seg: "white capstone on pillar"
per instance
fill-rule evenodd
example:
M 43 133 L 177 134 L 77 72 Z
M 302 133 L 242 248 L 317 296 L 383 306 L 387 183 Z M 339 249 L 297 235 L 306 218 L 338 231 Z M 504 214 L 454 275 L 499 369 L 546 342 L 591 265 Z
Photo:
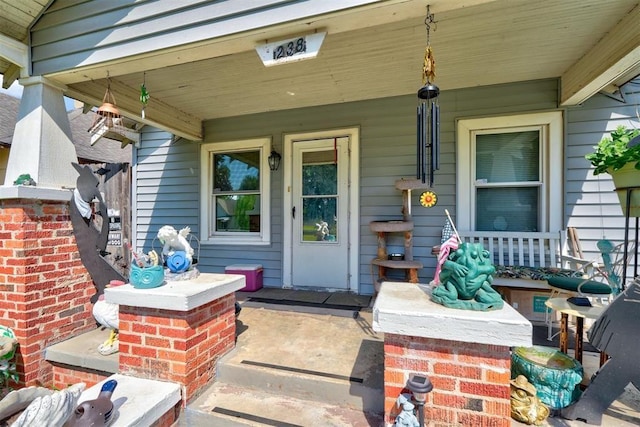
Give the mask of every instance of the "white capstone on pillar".
M 52 188 L 75 187 L 76 183 L 77 173 L 70 163 L 79 161 L 72 140 L 71 130 L 64 102 L 63 92 L 65 88 L 52 82 L 45 78 L 37 76 L 18 80 L 24 88 L 11 146 L 4 185 L 11 186 L 20 175 L 29 174 L 38 187 Z

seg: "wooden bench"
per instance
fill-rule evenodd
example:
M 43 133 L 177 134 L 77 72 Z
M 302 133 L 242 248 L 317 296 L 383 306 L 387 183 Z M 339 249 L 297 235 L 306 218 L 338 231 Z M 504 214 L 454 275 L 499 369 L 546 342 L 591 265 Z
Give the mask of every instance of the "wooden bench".
M 549 290 L 545 277 L 550 274 L 571 274 L 571 270 L 564 270 L 561 264 L 562 232 L 510 232 L 488 231 L 457 231 L 464 242 L 479 243 L 491 254 L 493 263 L 497 269 L 492 285 L 514 288 Z

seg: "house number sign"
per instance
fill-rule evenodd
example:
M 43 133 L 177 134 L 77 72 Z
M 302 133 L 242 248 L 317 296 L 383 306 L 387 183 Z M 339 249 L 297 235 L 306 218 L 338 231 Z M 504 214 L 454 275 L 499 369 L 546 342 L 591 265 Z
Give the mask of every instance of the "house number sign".
M 308 59 L 315 58 L 317 55 L 327 32 L 323 32 L 300 36 L 284 40 L 264 44 L 256 47 L 257 52 L 265 66 L 271 66 Z

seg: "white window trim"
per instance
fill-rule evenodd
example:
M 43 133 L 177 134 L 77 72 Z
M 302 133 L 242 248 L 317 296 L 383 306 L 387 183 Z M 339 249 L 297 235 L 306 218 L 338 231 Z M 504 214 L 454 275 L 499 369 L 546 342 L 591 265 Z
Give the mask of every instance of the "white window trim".
M 456 159 L 457 170 L 456 175 L 457 189 L 456 193 L 457 211 L 456 219 L 457 227 L 461 230 L 475 230 L 475 192 L 473 186 L 472 179 L 475 175 L 475 148 L 472 142 L 472 134 L 479 131 L 494 130 L 499 131 L 528 126 L 542 126 L 544 130 L 541 148 L 542 152 L 543 194 L 541 198 L 541 231 L 558 231 L 562 229 L 563 199 L 563 115 L 561 111 L 548 112 L 469 119 L 459 119 L 457 123 L 457 135 L 458 141 Z
M 201 202 L 201 244 L 232 245 L 267 245 L 271 243 L 271 234 L 270 221 L 271 217 L 270 202 L 270 169 L 268 163 L 268 158 L 271 146 L 271 138 L 259 138 L 255 139 L 202 144 L 200 161 L 201 173 L 201 192 L 200 196 Z M 260 233 L 247 235 L 240 233 L 232 235 L 211 236 L 211 213 L 210 198 L 212 191 L 211 172 L 212 168 L 211 161 L 213 153 L 226 153 L 241 150 L 256 150 L 260 150 L 260 221 Z

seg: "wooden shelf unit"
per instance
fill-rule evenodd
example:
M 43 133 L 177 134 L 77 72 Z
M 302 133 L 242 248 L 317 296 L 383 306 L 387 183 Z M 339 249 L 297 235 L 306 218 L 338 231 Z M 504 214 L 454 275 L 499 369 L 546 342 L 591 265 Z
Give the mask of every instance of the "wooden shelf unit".
M 381 283 L 386 280 L 387 269 L 398 269 L 406 271 L 406 280 L 411 283 L 418 283 L 418 270 L 423 268 L 423 264 L 413 259 L 413 242 L 412 244 L 414 224 L 411 217 L 411 191 L 414 189 L 424 189 L 426 185 L 419 180 L 412 179 L 410 180 L 402 179 L 395 182 L 395 188 L 402 191 L 402 220 L 378 221 L 371 221 L 370 226 L 371 230 L 377 234 L 377 253 L 376 258 L 372 260 L 372 264 L 378 267 L 378 280 L 373 284 L 378 292 Z M 404 260 L 392 260 L 388 258 L 387 245 L 387 241 L 389 233 L 402 233 L 404 238 Z

